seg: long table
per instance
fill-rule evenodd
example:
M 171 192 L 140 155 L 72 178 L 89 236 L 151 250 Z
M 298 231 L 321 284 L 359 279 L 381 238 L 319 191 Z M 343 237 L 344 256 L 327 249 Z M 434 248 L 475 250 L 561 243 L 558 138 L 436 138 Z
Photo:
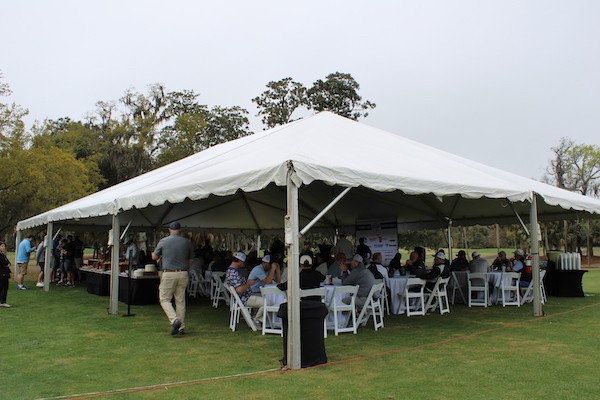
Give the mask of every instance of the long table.
M 145 275 L 141 277 L 132 277 L 130 283 L 126 274 L 122 273 L 119 277 L 119 301 L 129 304 L 129 286 L 131 283 L 131 305 L 154 304 L 158 304 L 158 288 L 160 281 L 158 275 Z M 106 271 L 99 269 L 82 267 L 81 270 L 85 275 L 88 293 L 95 294 L 101 296 L 108 296 L 110 293 L 110 271 Z

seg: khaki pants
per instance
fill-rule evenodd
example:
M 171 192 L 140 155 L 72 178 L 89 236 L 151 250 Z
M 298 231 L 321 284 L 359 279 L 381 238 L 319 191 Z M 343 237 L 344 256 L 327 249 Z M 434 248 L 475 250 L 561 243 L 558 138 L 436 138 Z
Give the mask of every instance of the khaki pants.
M 185 324 L 185 311 L 186 306 L 185 299 L 186 290 L 188 283 L 188 271 L 172 272 L 167 272 L 163 271 L 159 287 L 159 299 L 161 306 L 169 320 L 169 322 L 172 326 L 174 320 L 177 319 L 181 321 L 181 328 L 184 328 Z M 172 301 L 173 297 L 175 300 L 175 309 L 173 306 Z
M 254 318 L 260 320 L 262 320 L 263 310 L 264 301 L 262 296 L 255 295 L 251 295 L 248 299 L 245 305 L 246 307 L 253 308 L 257 308 L 258 310 L 255 315 Z

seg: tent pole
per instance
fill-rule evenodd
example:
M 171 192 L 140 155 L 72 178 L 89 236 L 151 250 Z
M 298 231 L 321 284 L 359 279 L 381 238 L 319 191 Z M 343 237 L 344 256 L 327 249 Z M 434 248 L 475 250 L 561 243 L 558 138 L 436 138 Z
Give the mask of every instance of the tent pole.
M 288 262 L 288 290 L 287 297 L 288 319 L 287 354 L 287 367 L 290 369 L 301 369 L 300 330 L 300 306 L 299 275 L 299 228 L 298 205 L 298 188 L 301 182 L 295 174 L 293 167 L 290 161 L 288 164 L 287 185 L 287 214 L 285 218 L 285 237 L 288 248 L 287 254 Z
M 448 219 L 448 228 L 447 232 L 448 238 L 448 247 L 449 251 L 448 258 L 451 262 L 452 259 L 452 236 L 451 232 L 452 224 L 452 220 L 450 219 Z
M 302 236 L 317 222 L 332 208 L 350 191 L 351 187 L 347 187 L 330 203 L 312 220 L 301 230 L 299 235 Z M 337 231 L 336 236 L 337 238 Z
M 118 214 L 114 214 L 112 220 L 112 244 L 111 261 L 110 284 L 110 304 L 109 308 L 111 314 L 118 314 L 119 282 L 119 275 L 120 271 L 119 262 L 119 252 L 120 254 L 119 243 L 120 232 L 119 218 Z
M 532 196 L 530 218 L 531 227 L 530 228 L 531 235 L 530 235 L 532 251 L 532 270 L 533 292 L 533 308 L 534 316 L 543 316 L 543 313 L 541 301 L 539 257 L 539 246 L 538 229 L 537 200 L 536 193 L 533 191 Z
M 44 277 L 44 291 L 47 292 L 49 291 L 50 283 L 50 278 L 53 260 L 52 243 L 53 245 L 53 225 L 52 221 L 47 223 L 46 243 L 44 244 L 45 248 L 45 252 Z
M 512 210 L 518 219 L 520 224 L 524 230 L 527 236 L 530 236 L 530 232 L 528 230 L 526 225 L 519 214 L 518 213 L 515 209 L 512 203 L 513 202 L 509 203 L 509 204 Z M 537 212 L 536 214 L 536 220 L 537 218 Z M 537 225 L 535 225 L 536 229 L 537 227 Z M 534 226 L 533 224 L 532 227 L 534 227 Z

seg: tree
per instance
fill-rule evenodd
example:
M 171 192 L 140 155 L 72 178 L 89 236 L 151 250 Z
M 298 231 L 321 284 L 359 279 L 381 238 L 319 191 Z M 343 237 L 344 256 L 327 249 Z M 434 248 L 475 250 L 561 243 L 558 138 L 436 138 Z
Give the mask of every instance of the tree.
M 596 197 L 600 194 L 600 147 L 593 145 L 577 145 L 572 139 L 562 138 L 558 146 L 552 148 L 555 157 L 550 161 L 546 173 L 546 181 L 559 187 L 585 195 Z M 578 220 L 576 225 L 565 224 L 562 228 L 562 233 L 565 238 L 570 238 L 565 245 L 568 249 L 579 248 L 588 235 L 592 235 L 599 221 L 594 221 L 590 230 L 583 229 Z M 593 255 L 593 241 L 591 239 L 587 254 Z
M 350 74 L 337 72 L 327 76 L 325 81 L 318 79 L 307 92 L 310 105 L 311 108 L 318 112 L 323 111 L 330 111 L 342 116 L 355 120 L 368 116 L 368 110 L 376 107 L 376 104 L 369 101 L 361 102 L 362 98 L 358 93 L 360 86 Z
M 156 166 L 161 166 L 196 153 L 212 146 L 242 137 L 250 134 L 249 127 L 248 112 L 244 109 L 237 106 L 231 107 L 216 106 L 209 110 L 205 105 L 197 108 L 195 113 L 185 113 L 177 117 L 174 124 L 163 129 L 163 134 L 159 144 L 161 151 L 157 159 Z
M 257 116 L 262 116 L 262 122 L 267 128 L 271 128 L 280 125 L 293 121 L 292 115 L 299 107 L 308 106 L 307 91 L 305 87 L 300 83 L 293 81 L 291 77 L 287 77 L 278 81 L 272 81 L 267 84 L 267 90 L 252 100 L 257 106 L 259 110 Z
M 558 146 L 551 149 L 554 153 L 554 158 L 547 169 L 547 179 L 558 187 L 573 191 L 576 191 L 584 195 L 598 197 L 600 186 L 600 147 L 593 145 L 577 145 L 570 139 L 566 138 L 562 138 Z

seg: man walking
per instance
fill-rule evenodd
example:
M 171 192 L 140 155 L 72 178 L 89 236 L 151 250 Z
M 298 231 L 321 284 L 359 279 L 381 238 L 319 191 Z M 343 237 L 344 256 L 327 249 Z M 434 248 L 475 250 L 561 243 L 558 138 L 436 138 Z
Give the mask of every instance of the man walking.
M 16 279 L 18 284 L 17 289 L 22 290 L 28 290 L 23 284 L 24 277 L 27 273 L 28 265 L 30 258 L 30 254 L 36 251 L 34 244 L 34 235 L 31 235 L 21 241 L 18 248 L 17 261 L 16 259 L 17 267 L 17 275 Z
M 180 235 L 181 231 L 181 227 L 179 222 L 172 222 L 169 227 L 169 231 L 170 235 L 160 240 L 152 254 L 152 259 L 157 260 L 162 257 L 161 263 L 162 267 L 162 274 L 159 289 L 159 299 L 161 306 L 168 318 L 171 325 L 171 335 L 183 336 L 185 324 L 185 294 L 188 283 L 188 270 L 191 265 L 193 256 L 193 250 L 190 241 Z M 175 308 L 173 307 L 172 302 L 173 297 L 175 301 Z

